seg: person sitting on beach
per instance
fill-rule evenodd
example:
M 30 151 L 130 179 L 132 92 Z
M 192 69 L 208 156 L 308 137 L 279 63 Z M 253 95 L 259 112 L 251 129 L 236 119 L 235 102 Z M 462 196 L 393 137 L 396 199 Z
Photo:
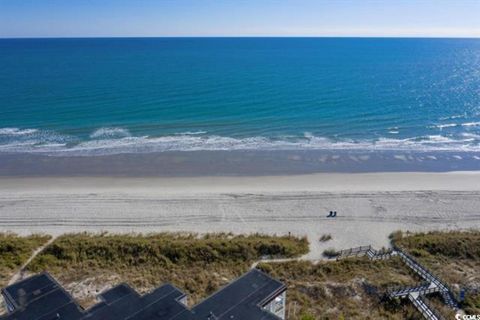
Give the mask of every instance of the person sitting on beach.
M 328 218 L 332 218 L 336 217 L 337 213 L 336 211 L 330 211 L 328 216 L 326 217 Z

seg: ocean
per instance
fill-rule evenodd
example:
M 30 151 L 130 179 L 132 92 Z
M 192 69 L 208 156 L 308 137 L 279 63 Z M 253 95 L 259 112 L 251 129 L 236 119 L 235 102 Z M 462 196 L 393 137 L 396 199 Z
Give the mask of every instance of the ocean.
M 0 39 L 0 154 L 26 153 L 53 156 L 81 156 L 194 151 L 288 150 L 363 151 L 375 152 L 390 151 L 423 152 L 480 152 L 480 39 L 312 38 L 99 38 L 95 39 Z

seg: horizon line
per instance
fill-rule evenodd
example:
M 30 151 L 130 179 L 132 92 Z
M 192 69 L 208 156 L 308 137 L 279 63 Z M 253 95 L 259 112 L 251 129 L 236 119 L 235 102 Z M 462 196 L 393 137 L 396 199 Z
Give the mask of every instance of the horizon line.
M 368 35 L 216 35 L 171 35 L 149 36 L 144 36 L 140 35 L 136 36 L 111 36 L 105 35 L 107 36 L 24 36 L 0 37 L 0 40 L 31 39 L 109 39 L 116 38 L 120 39 L 149 38 L 225 38 L 336 38 L 381 39 L 390 39 L 394 38 L 401 39 L 480 39 L 480 35 L 467 35 L 463 36 L 441 35 Z

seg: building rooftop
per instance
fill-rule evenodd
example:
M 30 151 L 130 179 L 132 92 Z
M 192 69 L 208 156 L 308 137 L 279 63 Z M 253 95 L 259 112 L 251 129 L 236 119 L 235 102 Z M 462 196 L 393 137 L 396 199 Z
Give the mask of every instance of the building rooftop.
M 81 309 L 69 294 L 47 273 L 43 273 L 23 280 L 3 289 L 2 293 L 5 299 L 7 306 L 7 310 L 12 311 L 8 315 L 0 318 L 0 319 L 17 320 L 44 320 L 61 319 L 78 320 L 82 318 L 83 314 Z
M 200 319 L 207 319 L 208 315 L 214 315 L 218 319 L 277 319 L 279 318 L 266 311 L 262 307 L 284 291 L 286 290 L 285 285 L 273 279 L 267 275 L 255 269 L 245 274 L 211 296 L 192 308 L 192 312 Z
M 2 290 L 9 313 L 0 317 L 1 320 L 139 320 L 213 320 L 230 319 L 268 320 L 281 319 L 263 308 L 286 290 L 286 286 L 258 270 L 254 269 L 245 274 L 190 309 L 183 302 L 187 297 L 182 291 L 170 284 L 166 284 L 142 296 L 126 284 L 120 284 L 106 291 L 99 295 L 100 302 L 86 310 L 82 309 L 72 297 L 47 273 L 38 274 L 7 287 Z

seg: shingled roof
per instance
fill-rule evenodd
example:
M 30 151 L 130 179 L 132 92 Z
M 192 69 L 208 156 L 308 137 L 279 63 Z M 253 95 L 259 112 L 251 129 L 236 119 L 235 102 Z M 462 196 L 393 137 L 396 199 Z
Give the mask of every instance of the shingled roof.
M 86 310 L 82 309 L 74 299 L 46 272 L 33 276 L 7 287 L 2 290 L 9 312 L 0 318 L 2 320 L 150 320 L 220 320 L 224 319 L 275 320 L 281 319 L 267 311 L 263 307 L 286 290 L 285 285 L 254 268 L 190 309 L 182 303 L 186 296 L 182 291 L 170 284 L 166 284 L 142 296 L 126 284 L 120 284 L 100 294 L 98 303 L 91 308 Z

